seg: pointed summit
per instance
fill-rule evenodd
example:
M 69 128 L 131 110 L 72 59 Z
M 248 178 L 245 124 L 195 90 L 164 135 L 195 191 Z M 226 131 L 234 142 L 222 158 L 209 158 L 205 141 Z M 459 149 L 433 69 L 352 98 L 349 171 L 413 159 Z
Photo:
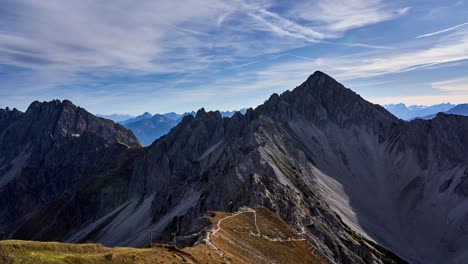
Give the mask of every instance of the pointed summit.
M 380 120 L 394 121 L 395 117 L 381 107 L 368 102 L 351 90 L 345 87 L 340 83 L 328 75 L 320 71 L 316 71 L 303 83 L 291 92 L 287 91 L 279 96 L 274 94 L 270 98 L 264 105 L 259 108 L 262 113 L 275 116 L 280 119 L 285 120 L 306 118 L 311 121 L 320 122 L 332 121 L 342 125 L 359 123 L 364 124 L 368 122 L 374 123 Z
M 323 87 L 325 88 L 331 86 L 338 86 L 341 88 L 346 88 L 342 85 L 336 80 L 330 76 L 323 72 L 319 71 L 315 71 L 312 75 L 311 74 L 303 84 L 303 85 L 306 84 L 310 87 L 316 87 L 318 88 Z
M 196 116 L 196 117 L 200 117 L 205 115 L 206 114 L 206 110 L 203 108 L 201 108 L 197 111 Z
M 307 82 L 314 80 L 315 80 L 322 78 L 326 78 L 335 80 L 332 77 L 321 71 L 315 71 L 312 75 L 311 74 L 307 80 Z
M 320 71 L 316 71 L 312 74 L 308 78 L 301 86 L 305 85 L 310 88 L 321 89 L 341 88 L 345 88 L 343 85 L 336 80 L 330 76 Z

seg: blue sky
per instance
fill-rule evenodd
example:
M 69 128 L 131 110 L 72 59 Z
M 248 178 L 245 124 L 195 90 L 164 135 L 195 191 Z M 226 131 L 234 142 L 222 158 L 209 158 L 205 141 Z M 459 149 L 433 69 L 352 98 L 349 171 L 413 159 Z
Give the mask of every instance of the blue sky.
M 15 107 L 24 111 L 33 100 L 68 99 L 94 113 L 108 114 L 117 113 L 139 114 L 145 111 L 156 113 L 173 111 L 184 112 L 201 108 L 227 110 L 259 105 L 272 93 L 293 89 L 316 70 L 324 71 L 371 102 L 383 104 L 400 102 L 425 105 L 445 102 L 460 103 L 468 101 L 468 1 L 436 1 L 322 0 L 310 1 L 184 0 L 126 1 L 0 0 L 0 107 Z

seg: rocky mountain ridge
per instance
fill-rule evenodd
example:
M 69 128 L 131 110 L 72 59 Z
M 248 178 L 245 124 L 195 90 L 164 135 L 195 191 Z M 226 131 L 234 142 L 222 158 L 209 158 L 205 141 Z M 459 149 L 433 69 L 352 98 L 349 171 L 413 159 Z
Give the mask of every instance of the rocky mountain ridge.
M 380 106 L 371 104 L 324 73 L 316 72 L 294 90 L 272 95 L 264 104 L 254 109 L 248 109 L 244 115 L 237 113 L 230 118 L 222 117 L 220 112 L 198 111 L 195 117 L 188 115 L 166 135 L 145 148 L 132 147 L 109 153 L 109 161 L 98 170 L 90 170 L 88 181 L 83 183 L 78 190 L 69 188 L 60 189 L 60 195 L 51 198 L 32 216 L 23 214 L 22 231 L 8 231 L 8 236 L 78 242 L 90 240 L 108 245 L 144 246 L 150 231 L 156 241 L 165 242 L 177 241 L 179 246 L 203 242 L 207 212 L 263 205 L 276 213 L 328 260 L 335 263 L 381 263 L 383 249 L 375 244 L 383 246 L 411 263 L 437 263 L 443 260 L 459 264 L 468 254 L 465 248 L 468 236 L 459 229 L 466 225 L 467 200 L 466 183 L 468 135 L 468 118 L 443 114 L 431 121 L 417 120 L 406 122 L 397 118 Z M 52 225 L 34 226 L 30 220 L 34 216 L 54 220 Z M 13 195 L 18 189 L 0 188 L 1 198 Z M 16 209 L 0 204 L 1 211 L 20 214 Z M 18 224 L 18 218 L 1 218 L 10 220 L 0 227 Z M 73 152 L 67 154 L 71 165 L 79 154 Z
M 147 146 L 154 142 L 155 140 L 168 133 L 170 129 L 177 125 L 185 116 L 190 115 L 195 116 L 196 112 L 187 112 L 183 114 L 178 114 L 173 112 L 164 114 L 157 114 L 153 115 L 147 112 L 141 115 L 134 118 L 129 119 L 120 123 L 131 131 L 135 134 L 139 141 L 143 146 Z M 238 111 L 220 111 L 221 116 L 226 117 L 230 117 L 237 112 L 244 114 L 247 110 L 245 108 Z
M 17 237 L 32 238 L 45 236 L 39 234 L 46 229 L 32 228 L 23 226 L 29 221 L 36 222 L 40 226 L 41 221 L 49 220 L 42 218 L 44 209 L 56 203 L 70 192 L 76 191 L 82 183 L 93 179 L 97 173 L 113 162 L 115 157 L 126 152 L 127 148 L 140 146 L 132 132 L 109 120 L 96 117 L 81 108 L 75 106 L 69 101 L 60 101 L 56 100 L 49 102 L 33 102 L 24 114 L 17 111 L 1 111 L 10 117 L 2 120 L 2 129 L 0 133 L 0 202 L 1 213 L 0 228 Z

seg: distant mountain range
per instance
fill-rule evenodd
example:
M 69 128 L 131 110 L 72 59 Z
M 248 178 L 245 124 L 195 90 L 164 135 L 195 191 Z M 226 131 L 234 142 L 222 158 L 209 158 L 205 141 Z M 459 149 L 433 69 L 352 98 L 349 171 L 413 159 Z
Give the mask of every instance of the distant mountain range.
M 149 119 L 152 117 L 152 114 L 146 112 L 138 116 L 130 118 L 126 120 L 121 121 L 118 123 L 120 123 L 125 126 L 125 125 L 140 121 L 144 120 Z
M 126 114 L 117 114 L 105 115 L 97 114 L 96 116 L 104 118 L 109 119 L 117 123 L 133 118 L 134 116 Z
M 444 112 L 454 107 L 455 105 L 450 103 L 436 104 L 437 105 L 427 106 L 415 105 L 407 106 L 402 103 L 397 104 L 393 104 L 383 105 L 387 110 L 397 117 L 404 120 L 411 120 L 415 118 L 420 118 L 432 115 L 440 112 Z
M 189 115 L 195 116 L 196 112 L 193 111 L 180 114 L 173 112 L 162 114 L 157 114 L 153 115 L 147 112 L 146 112 L 141 115 L 134 117 L 127 115 L 114 114 L 106 116 L 104 114 L 99 116 L 110 119 L 121 124 L 132 131 L 143 146 L 148 146 L 160 137 L 166 134 L 186 116 Z M 231 117 L 236 111 L 223 111 L 219 113 L 224 117 Z M 128 119 L 118 121 L 114 118 L 120 118 L 124 116 L 128 116 Z M 248 110 L 244 108 L 238 111 L 243 114 Z
M 12 109 L 0 110 L 0 229 L 7 239 L 53 240 L 77 243 L 91 241 L 108 246 L 146 246 L 151 236 L 153 242 L 175 244 L 179 246 L 202 245 L 232 259 L 232 255 L 218 246 L 228 227 L 239 238 L 227 242 L 245 250 L 246 246 L 267 239 L 270 243 L 287 243 L 285 236 L 264 217 L 253 212 L 265 207 L 279 217 L 310 250 L 330 263 L 465 263 L 468 256 L 468 136 L 468 117 L 441 113 L 431 120 L 416 119 L 408 122 L 397 118 L 382 107 L 368 102 L 324 73 L 316 72 L 295 89 L 271 96 L 265 103 L 242 114 L 236 113 L 229 118 L 223 117 L 220 112 L 206 112 L 202 107 L 195 115 L 189 114 L 165 135 L 147 147 L 139 145 L 133 132 L 109 120 L 97 117 L 68 101 L 33 102 L 25 113 Z M 213 211 L 222 211 L 223 225 L 213 229 Z M 167 117 L 157 115 L 150 118 L 166 121 Z
M 449 114 L 453 114 L 458 115 L 468 116 L 468 104 L 459 104 L 448 110 L 441 113 Z M 431 119 L 437 116 L 437 113 L 426 116 L 420 118 L 424 119 Z
M 171 128 L 178 124 L 178 121 L 170 119 L 163 115 L 157 114 L 148 118 L 142 118 L 138 120 L 131 122 L 127 123 L 127 122 L 122 123 L 123 126 L 129 129 L 134 133 L 138 140 L 143 146 L 147 146 L 154 142 L 158 138 L 168 133 Z

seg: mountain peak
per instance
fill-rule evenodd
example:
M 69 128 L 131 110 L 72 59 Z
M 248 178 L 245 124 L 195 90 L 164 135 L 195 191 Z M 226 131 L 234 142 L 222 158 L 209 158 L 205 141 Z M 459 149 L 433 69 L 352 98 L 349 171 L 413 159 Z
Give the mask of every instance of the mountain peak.
M 312 95 L 315 97 L 317 96 L 321 98 L 321 100 L 335 100 L 336 97 L 344 97 L 348 100 L 358 99 L 357 97 L 362 100 L 355 92 L 347 88 L 340 83 L 332 77 L 320 71 L 316 71 L 311 75 L 309 76 L 305 82 L 291 92 L 296 96 L 302 97 L 306 95 Z
M 59 101 L 61 100 L 56 99 L 55 100 L 49 101 L 39 102 L 41 101 L 35 101 L 31 103 L 26 112 L 28 114 L 35 112 L 41 111 L 42 109 L 49 110 L 64 108 L 72 108 L 76 109 L 77 107 L 71 101 L 67 100 Z
M 306 81 L 306 83 L 312 83 L 316 84 L 320 82 L 320 83 L 324 83 L 331 82 L 338 83 L 335 79 L 323 72 L 319 71 L 315 71 L 312 75 L 310 75 Z
M 11 109 L 8 107 L 4 108 L 6 109 L 1 109 L 0 107 L 0 132 L 9 125 L 13 122 L 17 120 L 23 113 L 18 110 L 15 108 Z
M 203 108 L 201 108 L 197 111 L 196 115 L 197 117 L 202 116 L 206 114 L 206 110 Z
M 84 109 L 77 106 L 68 100 L 54 100 L 42 102 L 36 101 L 31 104 L 24 115 L 23 123 L 33 124 L 31 130 L 24 132 L 37 138 L 42 137 L 47 139 L 52 138 L 55 140 L 61 139 L 65 139 L 71 136 L 76 138 L 85 132 L 92 132 L 112 142 L 120 142 L 130 146 L 140 146 L 132 133 L 121 126 L 116 124 L 110 120 L 100 118 L 91 114 Z
M 345 87 L 337 81 L 328 75 L 320 71 L 316 71 L 302 84 L 291 91 L 287 91 L 280 95 L 273 94 L 263 105 L 258 107 L 260 113 L 276 117 L 282 120 L 300 119 L 305 118 L 311 121 L 318 122 L 324 122 L 333 121 L 340 125 L 353 124 L 366 124 L 369 122 L 375 123 L 381 120 L 395 121 L 394 117 L 382 107 L 370 103 L 351 90 Z
M 331 77 L 325 73 L 319 70 L 315 71 L 311 76 L 310 74 L 309 79 L 312 78 L 324 77 L 333 78 Z
M 11 109 L 8 107 L 4 108 L 6 109 L 1 109 L 0 107 L 0 112 L 8 112 L 6 113 L 13 112 L 20 112 L 19 110 L 15 108 Z

